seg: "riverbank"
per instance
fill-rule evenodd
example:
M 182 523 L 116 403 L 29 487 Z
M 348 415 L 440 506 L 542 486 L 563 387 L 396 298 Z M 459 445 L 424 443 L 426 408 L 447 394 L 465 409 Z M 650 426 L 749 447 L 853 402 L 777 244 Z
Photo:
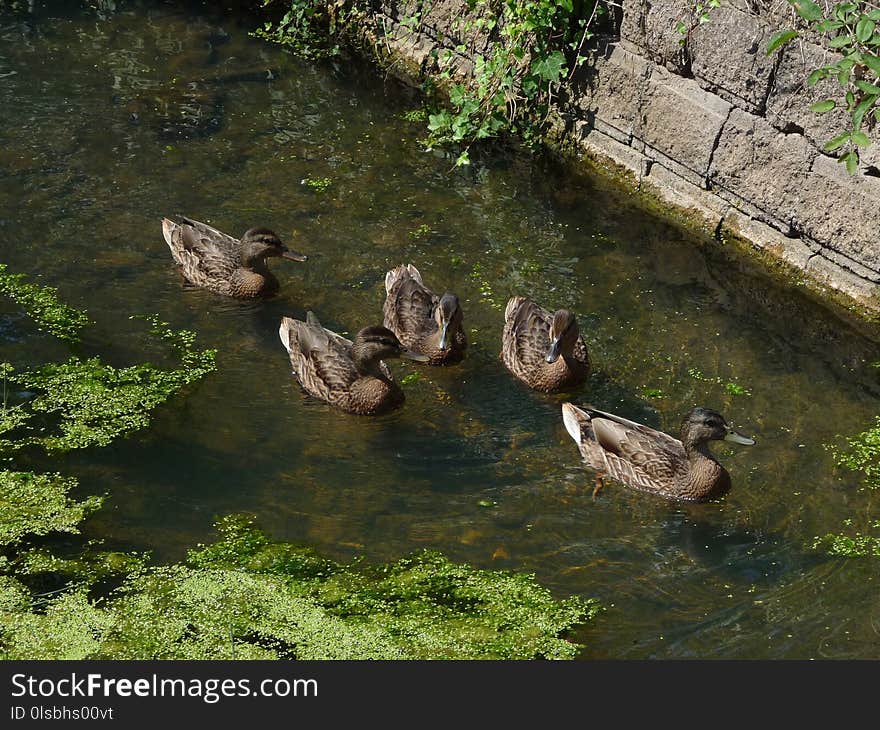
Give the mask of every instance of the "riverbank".
M 852 177 L 822 146 L 837 125 L 846 124 L 838 113 L 821 117 L 808 109 L 815 100 L 828 94 L 827 81 L 808 88 L 805 79 L 824 51 L 807 41 L 796 41 L 781 53 L 766 55 L 766 46 L 778 17 L 735 0 L 725 2 L 680 45 L 676 24 L 687 8 L 675 0 L 648 5 L 636 0 L 624 0 L 618 34 L 603 38 L 577 73 L 563 83 L 552 110 L 551 147 L 583 164 L 609 172 L 655 207 L 723 243 L 747 249 L 766 263 L 773 273 L 808 291 L 843 315 L 876 323 L 880 315 L 880 248 L 875 237 L 874 213 L 880 204 L 880 183 L 873 162 L 876 144 L 862 154 L 862 169 Z M 486 3 L 471 9 L 461 0 L 439 0 L 429 3 L 380 1 L 356 16 L 354 37 L 359 48 L 389 71 L 413 84 L 450 83 L 447 79 L 474 83 L 478 59 L 502 39 L 497 26 L 483 22 L 493 12 Z

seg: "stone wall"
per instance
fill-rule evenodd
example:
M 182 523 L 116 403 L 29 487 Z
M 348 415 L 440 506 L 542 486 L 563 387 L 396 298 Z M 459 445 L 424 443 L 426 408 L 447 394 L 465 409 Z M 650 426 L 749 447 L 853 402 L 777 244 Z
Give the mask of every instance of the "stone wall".
M 828 50 L 802 39 L 769 56 L 765 52 L 770 35 L 787 20 L 778 6 L 759 7 L 754 0 L 723 0 L 707 23 L 695 27 L 682 45 L 677 25 L 693 4 L 679 0 L 624 0 L 619 35 L 609 39 L 561 97 L 558 113 L 568 140 L 595 157 L 613 162 L 627 170 L 633 183 L 671 205 L 697 213 L 720 238 L 731 232 L 786 263 L 814 283 L 837 290 L 873 313 L 879 313 L 880 249 L 874 216 L 880 209 L 876 144 L 864 153 L 861 173 L 851 177 L 837 160 L 822 151 L 824 142 L 846 128 L 847 116 L 839 110 L 819 116 L 808 109 L 814 101 L 839 94 L 835 81 L 824 81 L 811 88 L 805 83 L 810 71 L 832 57 Z M 446 66 L 466 77 L 474 59 L 493 40 L 486 34 L 465 30 L 468 4 L 459 0 L 424 2 L 383 0 L 375 3 L 363 28 L 364 38 L 379 54 L 404 61 L 410 75 L 436 74 Z M 403 22 L 421 9 L 419 24 Z

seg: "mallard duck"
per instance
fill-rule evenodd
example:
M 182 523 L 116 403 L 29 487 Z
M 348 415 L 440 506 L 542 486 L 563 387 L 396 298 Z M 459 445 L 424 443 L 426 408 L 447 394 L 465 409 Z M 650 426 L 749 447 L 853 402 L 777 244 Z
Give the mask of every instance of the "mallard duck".
M 717 411 L 700 407 L 692 409 L 683 420 L 680 440 L 647 426 L 589 407 L 579 407 L 567 402 L 562 405 L 563 421 L 566 429 L 575 442 L 586 463 L 602 476 L 606 475 L 633 488 L 681 500 L 701 502 L 721 497 L 729 491 L 731 483 L 729 475 L 708 449 L 708 441 L 723 440 L 745 445 L 753 445 L 755 441 L 734 431 Z
M 404 400 L 403 392 L 383 359 L 395 357 L 404 357 L 423 362 L 428 357 L 406 350 L 391 330 L 381 326 L 367 326 L 358 332 L 353 342 L 323 327 L 312 312 L 308 312 L 305 322 L 283 316 L 278 334 L 289 355 L 295 377 L 308 393 L 350 413 L 372 415 L 400 406 Z
M 561 308 L 553 314 L 526 297 L 514 296 L 507 303 L 505 310 L 505 323 L 502 335 L 501 358 L 505 365 L 515 376 L 534 389 L 549 392 L 576 387 L 585 381 L 592 368 L 587 348 L 580 334 L 576 318 L 570 311 Z
M 426 287 L 418 270 L 411 264 L 404 264 L 387 272 L 385 279 L 386 297 L 383 308 L 385 326 L 394 332 L 404 345 L 414 351 L 428 355 L 427 363 L 434 365 L 443 365 L 457 363 L 463 358 L 467 343 L 462 324 L 463 316 L 458 297 L 449 291 L 439 297 Z
M 266 258 L 279 257 L 297 261 L 307 261 L 307 256 L 288 249 L 274 232 L 265 228 L 250 228 L 239 240 L 203 223 L 184 217 L 178 222 L 165 218 L 161 219 L 163 234 L 175 261 L 180 267 L 185 280 L 194 285 L 206 288 L 220 294 L 240 298 L 250 298 L 275 292 L 278 288 L 278 281 L 268 268 Z

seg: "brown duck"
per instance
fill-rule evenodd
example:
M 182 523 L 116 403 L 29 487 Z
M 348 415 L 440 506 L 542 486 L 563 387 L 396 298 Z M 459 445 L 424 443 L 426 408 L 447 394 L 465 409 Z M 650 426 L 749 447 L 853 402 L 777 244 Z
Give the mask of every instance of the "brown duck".
M 405 357 L 420 361 L 426 360 L 425 356 L 411 352 L 403 347 L 394 333 L 382 326 L 372 326 L 360 329 L 353 342 L 323 327 L 312 312 L 308 312 L 306 321 L 283 317 L 278 334 L 288 353 L 296 379 L 309 394 L 350 413 L 372 415 L 399 407 L 404 401 L 404 394 L 383 359 L 395 357 Z
M 274 232 L 265 228 L 250 228 L 239 240 L 203 223 L 184 217 L 178 222 L 163 217 L 162 223 L 163 235 L 186 281 L 193 285 L 206 288 L 219 294 L 240 298 L 250 298 L 274 293 L 279 287 L 278 281 L 268 268 L 266 258 L 279 257 L 297 261 L 307 261 L 307 256 L 288 249 Z
M 708 441 L 723 440 L 745 445 L 753 445 L 755 441 L 734 431 L 719 413 L 707 408 L 695 408 L 684 419 L 681 429 L 681 440 L 649 427 L 590 407 L 579 407 L 567 402 L 562 405 L 563 421 L 567 431 L 574 440 L 587 465 L 598 472 L 600 476 L 608 476 L 633 488 L 680 500 L 702 502 L 721 497 L 729 491 L 731 484 L 729 474 L 708 449 Z
M 514 296 L 508 302 L 505 309 L 505 323 L 502 335 L 501 359 L 507 368 L 518 378 L 532 388 L 540 391 L 549 392 L 573 388 L 583 383 L 590 373 L 591 364 L 587 348 L 580 334 L 576 318 L 570 311 L 561 308 L 553 314 L 526 297 Z
M 463 316 L 458 297 L 448 291 L 439 297 L 424 285 L 419 271 L 411 264 L 404 264 L 387 272 L 385 280 L 386 296 L 383 308 L 385 326 L 394 332 L 406 347 L 427 356 L 427 363 L 434 365 L 445 365 L 462 361 L 467 344 L 462 324 Z

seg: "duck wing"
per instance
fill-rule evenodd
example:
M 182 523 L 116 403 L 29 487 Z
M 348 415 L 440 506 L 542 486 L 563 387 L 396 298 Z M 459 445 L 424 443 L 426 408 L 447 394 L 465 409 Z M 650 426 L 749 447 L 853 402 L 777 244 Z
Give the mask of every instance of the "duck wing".
M 386 299 L 383 307 L 384 325 L 401 337 L 434 333 L 437 328 L 433 315 L 440 298 L 424 285 L 417 269 L 412 264 L 404 264 L 386 273 Z
M 201 249 L 214 248 L 238 255 L 240 240 L 206 224 L 187 217 L 182 217 L 181 228 L 184 244 L 188 249 Z
M 351 341 L 317 324 L 283 317 L 278 335 L 288 352 L 293 369 L 298 381 L 311 394 L 329 401 L 348 391 L 359 375 L 350 354 Z
M 657 489 L 660 485 L 671 484 L 687 466 L 688 459 L 682 443 L 677 439 L 663 432 L 618 416 L 595 409 L 587 409 L 595 439 L 605 454 L 611 476 L 644 489 Z
M 503 356 L 508 366 L 526 372 L 530 372 L 542 366 L 550 345 L 549 336 L 552 314 L 526 297 L 513 297 L 508 301 L 505 311 L 505 324 L 502 337 Z
M 233 272 L 240 266 L 239 241 L 231 236 L 200 222 L 184 217 L 181 222 L 163 218 L 163 234 L 175 260 L 182 267 L 185 278 L 194 284 L 208 285 L 228 282 Z

